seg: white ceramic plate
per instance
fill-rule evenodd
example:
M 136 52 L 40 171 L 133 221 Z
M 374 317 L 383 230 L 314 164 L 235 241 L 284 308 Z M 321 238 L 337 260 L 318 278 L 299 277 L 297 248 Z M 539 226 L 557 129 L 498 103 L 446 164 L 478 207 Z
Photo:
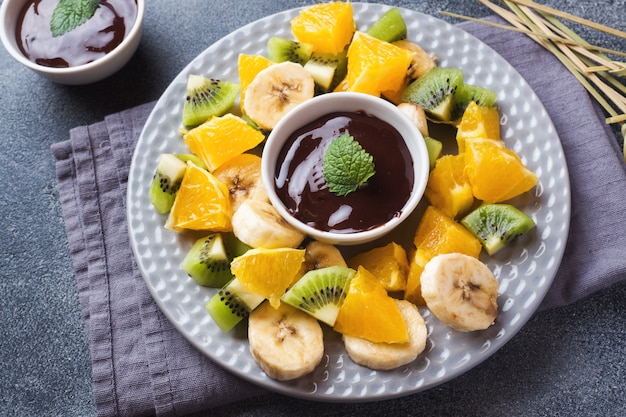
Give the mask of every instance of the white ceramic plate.
M 427 50 L 437 52 L 441 66 L 463 68 L 466 81 L 496 90 L 502 116 L 502 136 L 508 147 L 514 149 L 540 180 L 536 189 L 517 199 L 514 203 L 536 221 L 537 228 L 492 258 L 483 258 L 500 281 L 499 315 L 496 324 L 485 331 L 469 333 L 455 332 L 444 326 L 425 309 L 421 309 L 428 327 L 428 342 L 425 352 L 409 365 L 392 371 L 377 372 L 354 364 L 348 357 L 337 334 L 325 328 L 325 358 L 312 374 L 297 380 L 283 383 L 268 378 L 256 364 L 248 349 L 245 324 L 226 334 L 219 330 L 204 309 L 204 304 L 216 290 L 199 287 L 178 267 L 191 244 L 190 239 L 163 229 L 165 217 L 157 214 L 149 202 L 148 191 L 159 153 L 187 151 L 179 135 L 186 80 L 189 73 L 238 82 L 236 63 L 239 53 L 264 54 L 267 39 L 271 36 L 291 37 L 289 22 L 298 10 L 290 10 L 258 20 L 228 35 L 205 50 L 176 77 L 157 103 L 139 139 L 132 162 L 128 184 L 128 219 L 132 246 L 139 267 L 147 285 L 158 305 L 169 319 L 194 346 L 217 363 L 241 377 L 266 388 L 295 397 L 325 401 L 353 402 L 386 399 L 425 390 L 464 373 L 494 353 L 516 334 L 535 311 L 550 286 L 561 260 L 568 234 L 570 211 L 570 193 L 568 173 L 561 146 L 551 120 L 531 88 L 511 66 L 490 48 L 467 33 L 441 20 L 402 8 L 408 27 L 409 38 Z M 387 6 L 373 4 L 353 3 L 358 29 L 365 29 L 387 10 Z M 402 236 L 393 237 L 406 242 L 410 240 L 423 208 L 423 203 Z

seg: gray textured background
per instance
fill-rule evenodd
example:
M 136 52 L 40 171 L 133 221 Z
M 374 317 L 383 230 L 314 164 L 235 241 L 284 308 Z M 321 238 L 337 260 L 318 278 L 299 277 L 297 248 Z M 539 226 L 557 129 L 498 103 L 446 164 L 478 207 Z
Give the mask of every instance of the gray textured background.
M 68 138 L 69 128 L 101 121 L 105 115 L 158 98 L 168 84 L 183 67 L 210 44 L 246 23 L 285 9 L 312 4 L 308 1 L 260 1 L 148 0 L 143 40 L 133 60 L 115 76 L 91 86 L 71 87 L 53 84 L 16 64 L 4 50 L 0 48 L 0 176 L 5 184 L 0 200 L 0 416 L 94 416 L 89 356 L 76 293 L 76 287 L 59 205 L 51 144 Z M 234 404 L 206 413 L 215 416 L 351 415 L 582 416 L 624 416 L 626 407 L 626 311 L 626 286 L 623 282 L 573 305 L 539 313 L 503 349 L 465 375 L 436 388 L 409 397 L 372 404 L 320 404 L 271 395 Z M 626 31 L 626 0 L 568 0 L 541 2 Z M 391 1 L 385 2 L 435 15 L 442 9 L 481 18 L 490 12 L 473 0 L 444 1 Z M 590 42 L 624 50 L 626 43 L 594 31 L 577 28 Z

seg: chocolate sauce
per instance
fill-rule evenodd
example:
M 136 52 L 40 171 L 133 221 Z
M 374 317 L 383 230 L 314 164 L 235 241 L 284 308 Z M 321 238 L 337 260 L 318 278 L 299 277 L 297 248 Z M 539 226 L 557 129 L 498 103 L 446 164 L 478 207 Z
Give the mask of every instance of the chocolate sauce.
M 57 37 L 53 37 L 50 28 L 51 16 L 59 0 L 30 0 L 25 5 L 20 14 L 16 30 L 17 43 L 22 53 L 31 61 L 43 66 L 62 68 L 83 65 L 105 56 L 122 42 L 136 20 L 137 12 L 137 5 L 136 0 L 101 0 L 93 17 L 73 30 Z
M 346 233 L 369 230 L 383 224 L 391 219 L 400 215 L 402 208 L 408 199 L 414 182 L 413 163 L 409 152 L 399 132 L 391 125 L 375 117 L 359 112 L 339 112 L 327 115 L 299 129 L 290 136 L 281 151 L 277 162 L 275 183 L 278 196 L 285 204 L 289 212 L 299 220 L 319 230 Z M 323 164 L 324 154 L 331 141 L 345 133 L 350 134 L 373 158 L 376 173 L 364 186 L 346 196 L 338 196 L 329 191 L 323 177 Z

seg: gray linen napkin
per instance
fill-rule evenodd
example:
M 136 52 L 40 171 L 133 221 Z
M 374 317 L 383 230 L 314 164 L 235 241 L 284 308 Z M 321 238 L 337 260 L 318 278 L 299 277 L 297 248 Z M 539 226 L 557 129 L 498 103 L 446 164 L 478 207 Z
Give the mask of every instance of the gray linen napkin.
M 131 156 L 142 127 L 154 104 L 150 103 L 106 117 L 102 123 L 72 129 L 69 140 L 52 145 L 52 150 L 57 162 L 58 183 L 66 230 L 76 273 L 78 292 L 91 352 L 95 402 L 99 416 L 183 415 L 263 393 L 263 390 L 233 376 L 214 364 L 191 346 L 158 309 L 138 271 L 130 249 L 125 213 L 125 194 Z M 562 306 L 626 278 L 626 228 L 621 204 L 626 200 L 626 173 L 614 135 L 604 124 L 601 112 L 578 83 L 554 57 L 523 35 L 473 23 L 462 23 L 461 27 L 490 45 L 514 66 L 535 90 L 551 116 L 561 139 L 569 168 L 572 190 L 572 214 L 569 239 L 563 261 L 553 284 L 541 308 Z

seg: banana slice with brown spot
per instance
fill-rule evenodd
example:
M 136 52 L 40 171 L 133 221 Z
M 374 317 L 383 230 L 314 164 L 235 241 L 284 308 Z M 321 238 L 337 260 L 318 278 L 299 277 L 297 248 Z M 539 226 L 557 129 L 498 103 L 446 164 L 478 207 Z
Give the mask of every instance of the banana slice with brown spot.
M 266 302 L 251 312 L 248 327 L 248 338 L 250 350 L 256 361 L 266 374 L 272 378 L 283 381 L 295 379 L 312 372 L 322 359 L 324 351 L 323 334 L 321 326 L 315 318 L 295 308 L 283 303 L 276 309 Z
M 409 337 L 409 341 L 405 343 L 376 343 L 360 338 L 344 335 L 343 338 L 345 348 L 352 361 L 360 365 L 376 370 L 389 370 L 394 369 L 412 362 L 423 352 L 426 346 L 427 338 L 427 328 L 423 319 L 417 307 L 413 303 L 403 300 L 396 300 L 403 318 L 407 326 Z
M 424 137 L 429 136 L 429 129 L 426 115 L 424 109 L 420 106 L 416 104 L 412 103 L 405 102 L 397 105 L 397 108 L 407 115 L 416 126 L 420 132 Z
M 234 213 L 246 199 L 250 199 L 269 202 L 269 200 L 261 176 L 261 159 L 258 155 L 247 153 L 243 153 L 231 159 L 216 169 L 213 174 L 219 180 L 227 186 L 233 211 Z
M 344 257 L 336 246 L 326 243 L 318 241 L 310 241 L 305 248 L 305 266 L 306 270 L 318 269 L 331 266 L 338 266 L 347 267 Z
M 313 97 L 315 85 L 314 79 L 309 72 L 304 69 L 302 65 L 291 62 L 283 62 L 271 66 L 259 72 L 247 88 L 244 100 L 244 107 L 248 116 L 263 129 L 271 131 L 282 117 L 299 104 Z
M 494 323 L 498 313 L 498 306 L 497 301 L 499 284 L 492 272 L 483 262 L 473 257 L 458 253 L 437 255 L 426 264 L 421 276 L 421 292 L 428 308 L 441 322 L 459 331 L 470 331 L 486 329 Z

